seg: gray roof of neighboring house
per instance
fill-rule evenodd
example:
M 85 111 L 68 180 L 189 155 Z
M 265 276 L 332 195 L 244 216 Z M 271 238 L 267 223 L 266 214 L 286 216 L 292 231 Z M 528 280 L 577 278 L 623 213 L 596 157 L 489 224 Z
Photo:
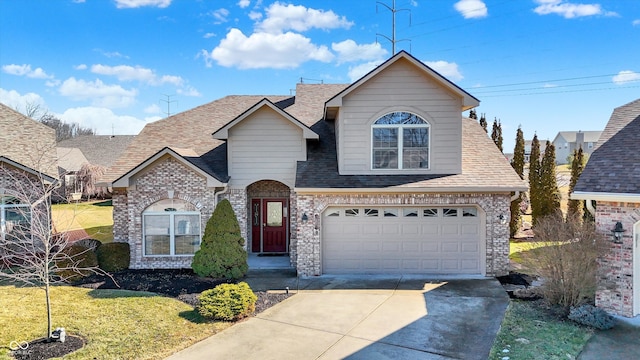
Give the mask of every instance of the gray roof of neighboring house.
M 76 148 L 69 148 L 57 147 L 58 161 L 58 166 L 64 171 L 75 172 L 79 171 L 83 164 L 89 163 L 88 161 L 80 149 Z
M 120 156 L 135 137 L 135 135 L 86 135 L 64 140 L 58 142 L 58 147 L 65 148 L 78 148 L 83 154 L 87 161 L 93 165 L 98 165 L 108 167 L 112 165 Z
M 561 136 L 566 141 L 570 143 L 576 142 L 577 134 L 580 132 L 584 133 L 584 142 L 590 142 L 597 143 L 600 137 L 603 132 L 601 131 L 562 131 L 559 132 L 554 140 Z
M 623 194 L 640 194 L 640 141 L 637 140 L 640 133 L 640 98 L 614 110 L 601 137 L 602 143 L 592 154 L 573 191 L 582 192 L 616 193 Z
M 17 163 L 50 176 L 54 178 L 58 178 L 58 171 L 57 156 L 55 140 L 55 130 L 14 110 L 6 105 L 0 103 L 0 132 L 2 139 L 2 144 L 0 147 L 0 155 Z

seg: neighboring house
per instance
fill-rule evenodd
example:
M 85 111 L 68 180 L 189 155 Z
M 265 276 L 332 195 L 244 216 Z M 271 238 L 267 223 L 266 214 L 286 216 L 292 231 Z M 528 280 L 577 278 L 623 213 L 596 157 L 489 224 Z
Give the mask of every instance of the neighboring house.
M 603 131 L 562 131 L 557 134 L 553 141 L 553 144 L 555 148 L 556 160 L 556 164 L 567 164 L 569 156 L 573 154 L 574 150 L 582 148 L 584 154 L 590 155 L 594 151 L 598 144 L 599 139 Z
M 84 136 L 80 136 L 58 142 L 57 149 L 60 177 L 63 183 L 57 194 L 63 198 L 69 198 L 71 194 L 78 194 L 83 192 L 82 184 L 76 181 L 76 175 L 81 168 L 87 164 L 101 167 L 106 170 L 110 166 L 119 158 L 127 147 L 135 137 L 134 135 L 88 135 Z
M 600 145 L 591 156 L 576 185 L 574 191 L 571 195 L 571 199 L 586 200 L 588 205 L 595 201 L 595 216 L 597 229 L 607 237 L 610 249 L 600 260 L 596 305 L 610 312 L 629 317 L 640 314 L 640 143 L 637 138 L 640 133 L 640 98 L 615 109 L 599 140 Z M 622 230 L 615 236 L 615 229 Z
M 17 235 L 18 229 L 27 228 L 30 224 L 32 214 L 30 208 L 37 201 L 33 198 L 39 195 L 44 188 L 55 184 L 57 177 L 57 163 L 55 141 L 55 130 L 27 117 L 5 105 L 0 104 L 0 131 L 2 142 L 0 150 L 0 240 Z M 39 213 L 48 215 L 49 211 L 43 211 Z
M 205 225 L 219 199 L 229 199 L 237 215 L 248 252 L 255 254 L 289 254 L 291 265 L 303 276 L 326 274 L 368 274 L 405 273 L 503 275 L 509 271 L 509 210 L 512 193 L 528 189 L 476 120 L 462 118 L 461 113 L 479 105 L 478 100 L 403 50 L 351 85 L 297 84 L 296 96 L 229 96 L 145 126 L 103 180 L 114 187 L 114 240 L 131 244 L 131 268 L 189 268 Z

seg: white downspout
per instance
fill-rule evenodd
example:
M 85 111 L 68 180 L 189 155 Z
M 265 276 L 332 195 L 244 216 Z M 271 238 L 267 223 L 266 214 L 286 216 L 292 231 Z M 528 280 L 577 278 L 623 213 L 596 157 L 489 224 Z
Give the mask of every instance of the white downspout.
M 595 208 L 593 206 L 592 200 L 586 200 L 586 208 L 593 217 L 595 218 L 596 212 Z
M 511 197 L 510 201 L 512 202 L 519 198 L 520 196 L 520 191 L 515 191 L 515 194 L 512 196 Z
M 222 190 L 218 192 L 214 193 L 214 202 L 213 206 L 214 206 L 213 210 L 215 210 L 216 205 L 217 206 L 219 195 L 221 195 L 227 193 L 229 189 L 228 186 L 224 186 Z

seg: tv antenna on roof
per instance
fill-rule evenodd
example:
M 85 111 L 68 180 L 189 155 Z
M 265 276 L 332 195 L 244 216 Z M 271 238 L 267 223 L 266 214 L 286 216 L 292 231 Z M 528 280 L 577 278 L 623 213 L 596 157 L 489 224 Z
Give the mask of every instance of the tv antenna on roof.
M 392 14 L 392 37 L 390 38 L 385 35 L 380 33 L 376 33 L 376 43 L 377 41 L 377 36 L 381 36 L 391 42 L 392 46 L 392 55 L 395 55 L 396 51 L 396 43 L 403 41 L 412 41 L 409 39 L 402 39 L 396 40 L 396 22 L 395 18 L 397 12 L 404 11 L 409 11 L 409 21 L 411 26 L 411 10 L 406 8 L 400 9 L 395 8 L 395 0 L 393 0 L 392 3 L 392 7 L 391 7 L 384 3 L 376 0 L 377 5 L 376 6 L 376 13 L 378 9 L 378 4 L 383 6 L 387 8 Z
M 162 101 L 166 103 L 167 104 L 167 108 L 166 115 L 168 117 L 171 115 L 170 108 L 171 103 L 177 103 L 177 100 L 171 100 L 171 97 L 173 97 L 176 95 L 170 95 L 164 94 L 162 95 L 166 97 L 166 101 L 165 99 L 160 99 L 160 101 Z

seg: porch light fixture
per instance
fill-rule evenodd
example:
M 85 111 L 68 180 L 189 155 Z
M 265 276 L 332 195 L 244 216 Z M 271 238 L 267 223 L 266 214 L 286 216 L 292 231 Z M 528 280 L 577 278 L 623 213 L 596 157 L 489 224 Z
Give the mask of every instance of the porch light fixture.
M 623 229 L 623 225 L 619 220 L 615 225 L 614 229 L 612 230 L 613 236 L 613 242 L 618 244 L 622 243 L 623 234 L 626 230 Z
M 308 217 L 306 213 L 304 213 L 301 218 L 302 222 L 306 223 L 308 221 Z
M 505 225 L 507 223 L 507 219 L 505 215 L 504 214 L 500 214 L 498 217 L 498 218 L 500 222 L 500 224 Z

